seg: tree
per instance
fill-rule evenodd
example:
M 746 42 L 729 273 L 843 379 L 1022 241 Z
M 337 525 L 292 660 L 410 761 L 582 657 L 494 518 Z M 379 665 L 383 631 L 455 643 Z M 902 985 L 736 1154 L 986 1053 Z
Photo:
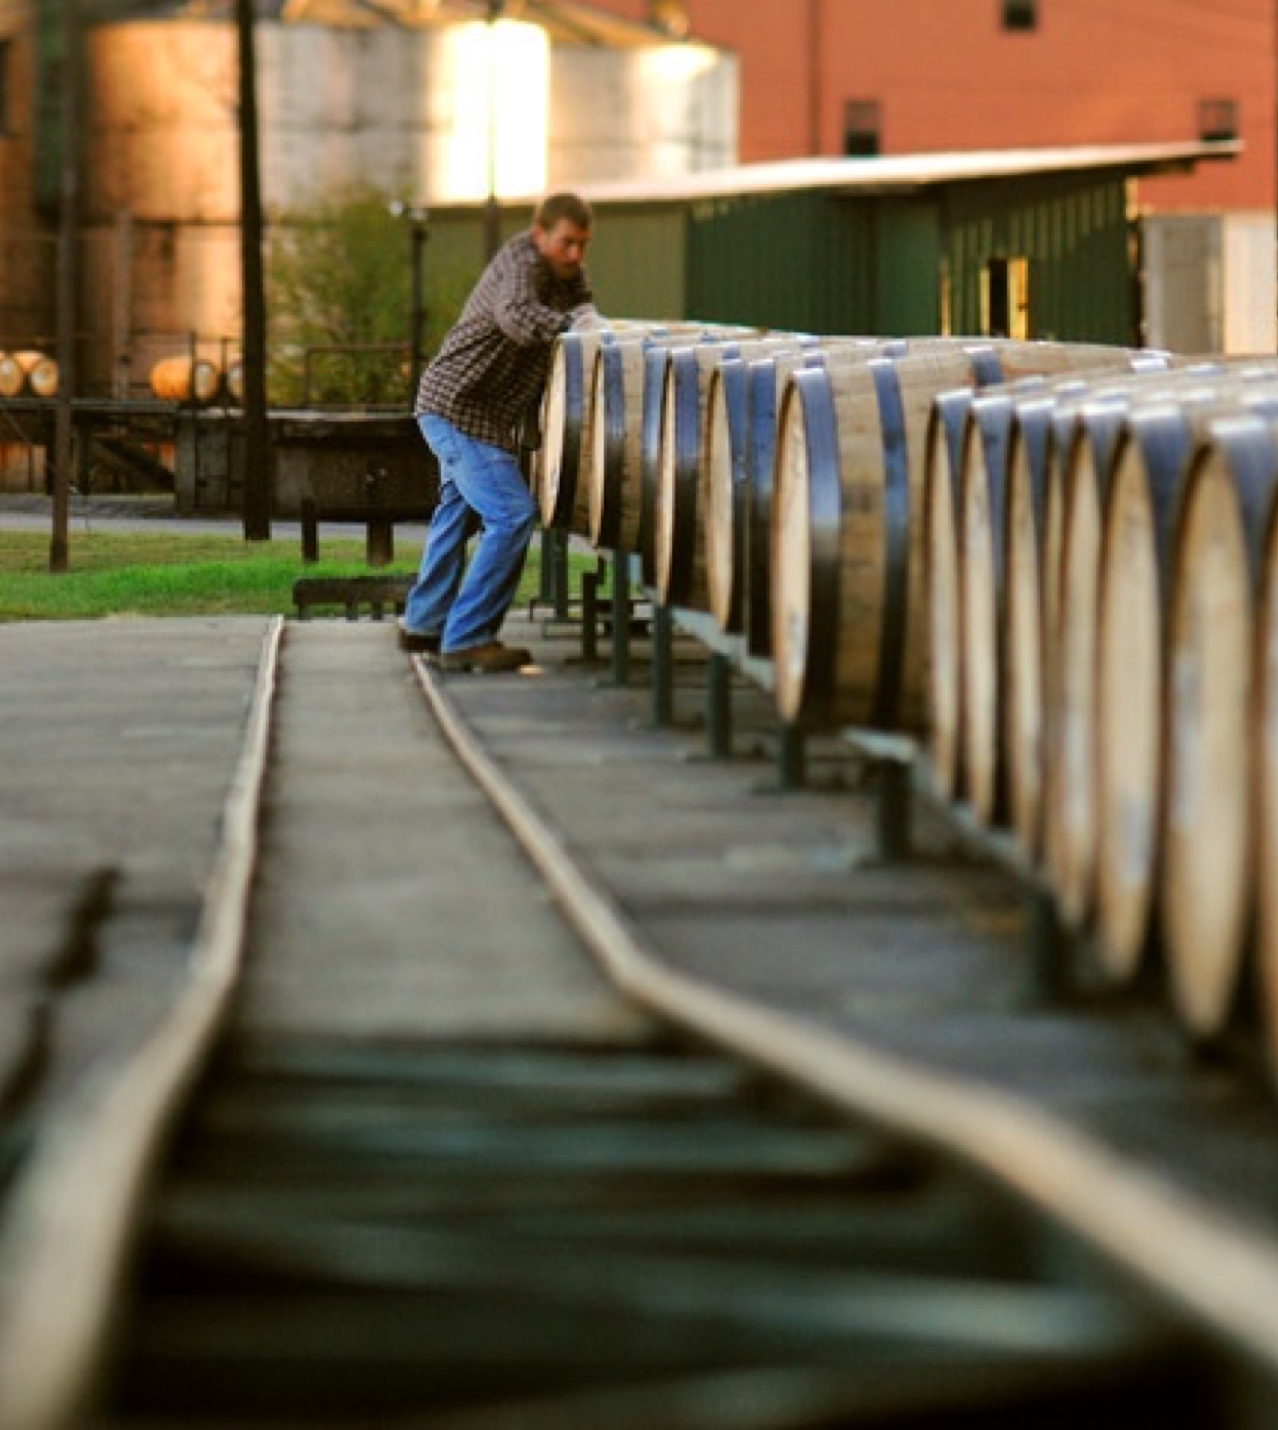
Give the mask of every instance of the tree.
M 269 246 L 270 382 L 273 405 L 404 406 L 412 400 L 409 388 L 411 243 L 405 226 L 392 212 L 393 196 L 372 187 L 358 187 L 331 195 L 275 224 Z M 454 317 L 474 275 L 447 275 L 432 271 L 426 259 L 424 347 L 429 353 Z

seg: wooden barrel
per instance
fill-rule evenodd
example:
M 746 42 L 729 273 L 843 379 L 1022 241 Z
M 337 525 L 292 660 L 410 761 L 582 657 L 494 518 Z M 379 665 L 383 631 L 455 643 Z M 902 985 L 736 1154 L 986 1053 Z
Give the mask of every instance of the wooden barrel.
M 584 469 L 583 455 L 592 449 L 593 368 L 599 347 L 614 337 L 611 329 L 602 326 L 563 333 L 553 346 L 541 411 L 541 441 L 536 464 L 536 488 L 542 525 L 585 535 L 589 533 L 589 492 L 581 475 Z
M 751 360 L 742 355 L 722 361 L 711 376 L 708 395 L 701 499 L 705 512 L 706 565 L 709 607 L 719 629 L 729 635 L 742 632 L 746 607 L 748 504 L 747 446 L 749 389 Z
M 1116 983 L 1135 978 L 1154 935 L 1153 919 L 1165 812 L 1166 646 L 1171 588 L 1170 571 L 1177 511 L 1196 441 L 1214 417 L 1248 409 L 1278 413 L 1278 380 L 1222 377 L 1219 387 L 1177 392 L 1175 398 L 1132 407 L 1123 423 L 1104 509 L 1097 612 L 1095 740 L 1096 836 L 1096 947 L 1098 966 Z
M 1107 368 L 1126 359 L 1132 350 L 1092 344 L 1019 343 L 1008 340 L 991 340 L 977 344 L 967 340 L 971 350 L 990 354 L 977 381 L 937 394 L 929 414 L 924 446 L 923 512 L 924 594 L 927 610 L 927 723 L 930 778 L 936 793 L 953 800 L 967 794 L 967 774 L 963 767 L 962 735 L 965 703 L 961 664 L 963 635 L 961 562 L 962 504 L 961 479 L 972 435 L 967 423 L 978 387 L 1030 381 L 1052 374 Z
M 709 610 L 705 544 L 699 537 L 700 519 L 698 510 L 703 436 L 711 376 L 724 358 L 741 356 L 737 343 L 701 343 L 670 349 L 663 374 L 659 444 L 653 469 L 655 477 L 652 502 L 653 583 L 658 603 L 701 612 Z
M 716 378 L 725 364 L 811 349 L 818 340 L 802 335 L 778 334 L 752 339 L 705 342 L 672 348 L 665 367 L 659 449 L 655 466 L 653 542 L 655 585 L 661 603 L 701 612 L 714 610 L 710 576 L 712 561 L 718 559 L 721 582 L 726 563 L 730 568 L 736 494 L 731 483 L 732 429 L 726 401 L 719 413 L 718 444 L 730 474 L 715 492 L 715 427 L 711 403 Z M 718 524 L 714 520 L 716 506 L 721 514 Z
M 1079 401 L 1062 403 L 1051 415 L 1054 480 L 1048 484 L 1043 553 L 1043 686 L 1046 715 L 1043 727 L 1043 818 L 1041 824 L 1041 859 L 1059 911 L 1067 925 L 1081 930 L 1093 914 L 1097 860 L 1095 720 L 1096 662 L 1102 515 L 1115 453 L 1133 395 L 1128 384 L 1098 389 Z M 1155 399 L 1164 393 L 1161 385 L 1148 391 Z
M 1278 448 L 1274 419 L 1252 415 L 1213 421 L 1190 463 L 1174 531 L 1167 624 L 1163 853 L 1159 877 L 1158 910 L 1173 1005 L 1181 1024 L 1198 1040 L 1222 1033 L 1238 1000 L 1254 905 L 1258 812 L 1267 773 L 1257 737 L 1267 715 L 1264 667 L 1256 637 L 1266 542 L 1278 492 Z
M 1274 506 L 1262 535 L 1260 580 L 1256 616 L 1253 747 L 1255 763 L 1252 785 L 1255 799 L 1254 873 L 1258 978 L 1263 1030 L 1271 1074 L 1278 1080 L 1278 505 Z M 1278 424 L 1269 423 L 1266 432 L 1271 449 L 1270 460 L 1278 465 Z M 1255 439 L 1263 460 L 1263 436 Z
M 553 344 L 540 410 L 541 440 L 533 466 L 533 485 L 543 525 L 590 535 L 590 510 L 588 472 L 593 446 L 594 367 L 599 347 L 617 340 L 668 337 L 680 330 L 700 331 L 700 325 L 671 325 L 660 322 L 630 319 L 610 319 L 564 332 Z
M 1090 441 L 1101 446 L 1116 441 L 1124 402 L 1175 372 L 1177 383 L 1203 371 L 1221 372 L 1223 365 L 1189 367 L 1170 354 L 1136 353 L 1126 374 L 1066 378 L 1044 384 L 1039 392 L 1018 403 L 1011 438 L 1004 538 L 1006 579 L 1003 620 L 1003 747 L 1011 827 L 1023 851 L 1034 862 L 1042 862 L 1049 751 L 1061 698 L 1055 688 L 1060 635 L 1064 460 L 1085 406 L 1114 402 L 1112 421 L 1096 417 L 1087 434 Z
M 800 337 L 798 341 L 780 339 L 742 344 L 740 357 L 723 361 L 712 376 L 708 395 L 700 509 L 705 513 L 706 568 L 710 607 L 722 631 L 746 636 L 748 653 L 765 657 L 770 651 L 768 574 L 770 565 L 769 534 L 777 407 L 784 381 L 795 367 L 847 360 L 850 353 L 860 353 L 864 361 L 885 349 L 887 342 L 872 338 L 840 337 L 821 339 Z
M 592 420 L 586 477 L 589 536 L 599 549 L 635 554 L 649 547 L 643 579 L 651 583 L 651 499 L 654 489 L 666 348 L 701 338 L 758 335 L 755 329 L 722 330 L 709 325 L 682 325 L 651 333 L 619 336 L 616 341 L 601 346 L 596 354 L 592 382 Z
M 20 390 L 25 390 L 38 397 L 51 398 L 57 395 L 59 380 L 59 369 L 56 361 L 42 352 L 35 350 L 25 350 L 10 354 L 22 375 Z
M 765 658 L 772 654 L 771 570 L 772 558 L 772 513 L 778 412 L 786 383 L 795 366 L 829 364 L 857 366 L 875 357 L 895 358 L 976 346 L 973 340 L 935 337 L 891 338 L 861 336 L 844 338 L 822 344 L 818 351 L 805 353 L 800 361 L 775 360 L 770 364 L 758 364 L 752 373 L 747 411 L 749 426 L 746 471 L 749 493 L 747 548 L 747 591 L 746 635 L 749 654 Z
M 928 615 L 928 747 L 930 778 L 934 791 L 945 799 L 958 799 L 964 786 L 961 759 L 960 613 L 961 585 L 958 544 L 960 527 L 958 478 L 962 465 L 962 446 L 967 437 L 966 416 L 976 392 L 970 384 L 937 394 L 930 409 L 925 443 L 924 510 L 924 577 Z M 993 370 L 990 376 L 978 375 L 980 381 L 1000 381 L 1002 370 Z
M 1047 431 L 1045 416 L 1031 432 L 1030 453 L 1019 437 L 1021 411 L 1045 414 L 1044 403 L 1069 399 L 1102 383 L 1114 370 L 1142 376 L 1166 371 L 1169 361 L 1165 354 L 1123 354 L 1099 367 L 1084 363 L 1085 379 L 1075 371 L 1054 380 L 1042 376 L 972 396 L 963 419 L 970 430 L 959 445 L 960 569 L 959 689 L 964 693 L 960 717 L 961 762 L 967 800 L 977 818 L 988 825 L 1006 820 L 1009 811 L 1011 774 L 1007 744 L 1008 674 L 1009 526 L 1013 521 L 1033 545 L 1018 549 L 1019 574 L 1023 579 L 1033 551 L 1040 545 L 1045 522 Z M 1025 644 L 1041 617 L 1041 598 L 1033 591 L 1034 602 L 1028 611 L 1018 604 L 1012 614 L 1022 620 L 1021 639 Z M 1019 465 L 1030 481 L 1019 487 L 1013 512 L 1011 485 L 1015 457 L 1038 456 L 1037 464 L 1022 460 Z M 1027 713 L 1024 701 L 1018 709 L 1022 731 Z
M 9 398 L 17 397 L 21 393 L 25 380 L 25 375 L 14 354 L 0 352 L 0 397 Z
M 242 358 L 234 358 L 228 362 L 225 375 L 225 385 L 228 398 L 231 403 L 237 405 L 242 405 L 244 400 L 244 364 Z
M 160 359 L 151 367 L 150 383 L 153 394 L 161 400 L 200 404 L 207 404 L 215 399 L 221 387 L 221 371 L 215 363 L 203 358 L 180 355 Z
M 1081 399 L 1062 401 L 1050 414 L 1051 479 L 1047 484 L 1041 556 L 1042 635 L 1041 670 L 1043 707 L 1041 767 L 1027 766 L 1042 782 L 1041 818 L 1037 821 L 1041 862 L 1066 924 L 1081 929 L 1092 916 L 1096 862 L 1095 717 L 1096 640 L 1102 509 L 1116 447 L 1132 402 L 1157 399 L 1222 375 L 1223 365 L 1193 365 L 1154 380 L 1141 375 L 1094 384 Z
M 1048 723 L 1052 706 L 1048 697 L 1046 651 L 1053 647 L 1059 604 L 1046 580 L 1044 555 L 1049 539 L 1049 511 L 1059 512 L 1059 502 L 1050 502 L 1050 493 L 1059 486 L 1059 469 L 1055 462 L 1053 418 L 1063 401 L 1078 400 L 1089 386 L 1087 378 L 1072 377 L 1042 385 L 1041 391 L 1019 398 L 1009 440 L 1008 475 L 1004 537 L 1003 669 L 1002 722 L 1009 823 L 1021 849 L 1035 863 L 1040 857 Z
M 791 372 L 783 396 L 776 448 L 771 567 L 772 647 L 775 698 L 781 718 L 814 726 L 851 724 L 920 730 L 924 711 L 924 679 L 922 523 L 914 515 L 922 509 L 924 436 L 935 395 L 950 388 L 1001 378 L 1005 372 L 991 347 L 961 344 L 895 358 L 878 356 L 837 370 L 825 365 Z
M 1034 862 L 1044 862 L 1050 760 L 1062 706 L 1071 705 L 1071 749 L 1082 759 L 1080 710 L 1090 693 L 1094 594 L 1071 605 L 1091 613 L 1074 624 L 1073 637 L 1081 636 L 1085 652 L 1075 649 L 1074 674 L 1060 686 L 1062 548 L 1065 519 L 1065 459 L 1084 413 L 1089 413 L 1086 435 L 1092 474 L 1105 465 L 1104 451 L 1113 449 L 1128 402 L 1227 371 L 1226 363 L 1189 364 L 1168 354 L 1135 354 L 1128 373 L 1046 384 L 1041 394 L 1018 405 L 1012 431 L 1004 535 L 1006 581 L 1003 615 L 1002 743 L 1010 824 L 1021 848 Z M 1073 845 L 1090 846 L 1090 801 L 1077 767 L 1053 789 L 1052 800 L 1059 826 L 1064 799 L 1084 819 Z M 1076 592 L 1096 557 L 1076 560 L 1070 587 Z M 1076 500 L 1094 501 L 1095 483 L 1089 483 L 1076 493 Z M 1077 538 L 1076 556 L 1090 549 L 1086 531 Z
M 1067 404 L 1053 416 L 1053 438 L 1059 464 L 1058 481 L 1048 490 L 1043 623 L 1054 641 L 1046 648 L 1044 679 L 1052 721 L 1045 729 L 1043 863 L 1061 915 L 1068 926 L 1080 930 L 1090 917 L 1094 895 L 1096 804 L 1094 742 L 1094 715 L 1098 581 L 1102 532 L 1101 514 L 1127 405 L 1122 397 L 1091 397 L 1075 405 Z

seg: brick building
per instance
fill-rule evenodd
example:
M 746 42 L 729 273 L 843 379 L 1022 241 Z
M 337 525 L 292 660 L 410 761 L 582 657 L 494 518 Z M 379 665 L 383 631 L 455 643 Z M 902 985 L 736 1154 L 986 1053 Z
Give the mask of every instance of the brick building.
M 1163 210 L 1272 209 L 1275 195 L 1275 5 L 1270 0 L 893 0 L 633 0 L 593 0 L 618 15 L 664 21 L 692 36 L 735 50 L 740 61 L 740 157 L 743 163 L 801 156 L 1107 144 L 1158 143 L 1221 137 L 1242 138 L 1246 155 L 1236 164 L 1203 167 L 1183 179 L 1158 179 L 1141 190 L 1149 206 Z
M 1142 246 L 1142 274 L 1150 340 L 1176 348 L 1272 351 L 1278 336 L 1275 320 L 1275 6 L 1272 0 L 896 0 L 627 0 L 595 0 L 599 7 L 733 49 L 738 56 L 741 94 L 740 157 L 746 163 L 793 157 L 1035 148 L 1062 145 L 1120 145 L 1239 139 L 1243 150 L 1236 160 L 1140 181 L 1134 193 Z

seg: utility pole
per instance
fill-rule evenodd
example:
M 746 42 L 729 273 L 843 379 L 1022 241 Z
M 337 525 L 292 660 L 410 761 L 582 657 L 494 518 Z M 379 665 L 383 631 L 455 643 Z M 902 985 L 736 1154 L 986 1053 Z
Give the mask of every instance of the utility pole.
M 241 190 L 241 267 L 243 322 L 243 523 L 245 540 L 270 540 L 273 477 L 266 395 L 266 324 L 263 267 L 263 222 L 261 198 L 253 0 L 236 0 L 239 71 L 239 146 Z
M 501 240 L 500 211 L 497 194 L 498 143 L 497 124 L 497 91 L 498 75 L 497 52 L 497 25 L 504 9 L 504 0 L 488 0 L 487 9 L 488 59 L 487 94 L 486 196 L 484 228 L 486 258 L 490 260 L 499 249 Z
M 426 207 L 393 200 L 386 206 L 391 216 L 405 221 L 409 225 L 410 305 L 409 350 L 409 392 L 415 396 L 423 364 L 423 322 L 425 313 L 423 271 L 423 255 L 428 236 L 429 211 Z
M 59 573 L 69 569 L 69 527 L 71 474 L 73 462 L 72 398 L 77 384 L 75 353 L 77 318 L 77 263 L 79 187 L 79 59 L 81 44 L 79 0 L 63 0 L 63 51 L 61 64 L 59 219 L 56 253 L 57 354 L 59 378 L 55 417 L 53 465 L 52 524 L 49 558 L 49 571 Z

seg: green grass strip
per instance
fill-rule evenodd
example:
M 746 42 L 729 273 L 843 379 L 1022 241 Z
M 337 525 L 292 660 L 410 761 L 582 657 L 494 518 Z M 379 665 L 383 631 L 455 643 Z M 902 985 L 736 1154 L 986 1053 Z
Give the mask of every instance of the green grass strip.
M 39 532 L 0 530 L 0 621 L 75 620 L 125 615 L 177 616 L 293 613 L 292 583 L 300 577 L 335 577 L 374 574 L 364 561 L 364 540 L 325 539 L 321 547 L 322 561 L 308 566 L 302 560 L 298 541 L 247 542 L 237 535 L 189 535 L 178 533 L 115 533 L 99 530 L 72 534 L 68 572 L 49 572 L 49 536 Z M 412 574 L 421 555 L 417 539 L 400 543 L 403 549 L 391 566 L 377 569 L 376 574 Z M 525 569 L 518 601 L 532 600 L 539 588 L 540 553 L 535 539 Z

